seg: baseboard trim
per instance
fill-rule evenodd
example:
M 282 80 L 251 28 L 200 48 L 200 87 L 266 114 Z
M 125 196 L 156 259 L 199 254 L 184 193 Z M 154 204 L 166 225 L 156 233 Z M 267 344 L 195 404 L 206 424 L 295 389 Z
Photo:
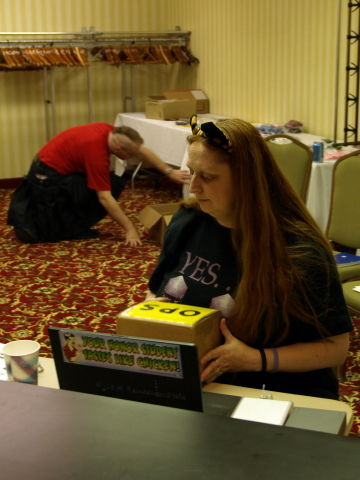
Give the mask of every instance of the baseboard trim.
M 0 188 L 3 189 L 7 189 L 15 188 L 19 186 L 22 180 L 22 178 L 20 177 L 18 178 L 0 179 Z

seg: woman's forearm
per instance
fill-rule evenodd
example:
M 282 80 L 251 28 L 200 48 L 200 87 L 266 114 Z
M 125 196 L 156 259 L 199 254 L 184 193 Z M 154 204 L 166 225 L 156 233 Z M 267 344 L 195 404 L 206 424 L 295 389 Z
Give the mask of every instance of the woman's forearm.
M 268 371 L 275 369 L 286 372 L 302 372 L 325 368 L 330 368 L 342 364 L 345 360 L 349 344 L 349 333 L 331 337 L 326 339 L 314 342 L 304 343 L 299 343 L 287 346 L 280 347 L 275 350 L 268 348 L 264 350 L 266 357 Z

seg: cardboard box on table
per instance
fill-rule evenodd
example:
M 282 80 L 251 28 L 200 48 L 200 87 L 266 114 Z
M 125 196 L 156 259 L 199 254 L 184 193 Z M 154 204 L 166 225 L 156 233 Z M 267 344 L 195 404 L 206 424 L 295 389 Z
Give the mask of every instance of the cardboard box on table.
M 162 245 L 165 231 L 173 215 L 180 207 L 181 203 L 180 202 L 176 203 L 169 203 L 148 205 L 144 209 L 140 211 L 139 215 L 139 219 L 142 224 L 149 230 L 149 236 L 158 243 Z
M 210 112 L 210 108 L 209 99 L 207 95 L 203 91 L 199 89 L 179 89 L 175 90 L 164 90 L 163 93 L 167 99 L 191 99 L 195 101 L 195 108 L 190 115 L 193 113 L 205 114 Z
M 145 103 L 145 112 L 146 118 L 160 120 L 176 120 L 180 118 L 188 118 L 195 112 L 196 106 L 196 102 L 194 98 L 170 99 L 163 96 L 156 96 L 154 97 L 149 97 Z
M 222 343 L 222 338 L 219 327 L 219 323 L 222 316 L 220 311 L 213 309 L 159 301 L 155 300 L 149 300 L 130 307 L 125 310 L 118 315 L 117 324 L 117 333 L 120 335 L 131 336 L 162 340 L 167 340 L 177 342 L 194 343 L 197 347 L 199 357 Z

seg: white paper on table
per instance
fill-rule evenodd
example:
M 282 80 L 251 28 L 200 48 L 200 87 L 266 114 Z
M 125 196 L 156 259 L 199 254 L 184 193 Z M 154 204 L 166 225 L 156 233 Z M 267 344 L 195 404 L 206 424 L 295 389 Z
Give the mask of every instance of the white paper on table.
M 291 401 L 284 401 L 268 399 L 258 398 L 243 397 L 236 407 L 231 415 L 232 418 L 278 425 L 284 425 L 293 405 Z

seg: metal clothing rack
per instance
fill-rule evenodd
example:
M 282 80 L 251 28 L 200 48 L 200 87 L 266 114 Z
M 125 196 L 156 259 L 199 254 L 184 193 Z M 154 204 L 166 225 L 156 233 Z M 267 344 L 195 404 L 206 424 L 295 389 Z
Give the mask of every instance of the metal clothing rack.
M 175 27 L 175 31 L 159 32 L 107 32 L 97 31 L 94 26 L 82 28 L 81 32 L 0 32 L 0 49 L 11 47 L 17 48 L 34 47 L 84 47 L 89 54 L 90 61 L 88 66 L 84 66 L 86 74 L 88 113 L 88 119 L 89 123 L 93 122 L 93 105 L 91 63 L 95 63 L 90 52 L 96 47 L 116 46 L 120 47 L 127 45 L 136 46 L 167 45 L 175 45 L 183 47 L 188 47 L 190 40 L 190 31 L 182 31 L 180 27 Z M 43 76 L 43 89 L 46 129 L 46 136 L 48 141 L 56 131 L 56 109 L 54 75 L 52 66 L 42 66 Z M 128 64 L 127 72 L 123 71 L 123 78 L 129 90 L 123 92 L 123 108 L 126 112 L 129 104 L 132 111 L 136 111 L 136 102 L 133 90 L 133 64 Z
M 79 32 L 0 32 L 0 46 L 8 46 L 16 44 L 17 46 L 26 45 L 57 45 L 64 44 L 72 46 L 77 46 L 92 47 L 99 45 L 114 44 L 112 43 L 127 45 L 125 44 L 141 45 L 145 43 L 170 44 L 176 43 L 182 45 L 187 45 L 190 40 L 190 31 L 182 31 L 180 27 L 176 27 L 175 31 L 161 32 L 103 32 L 95 30 L 95 27 L 84 28 Z M 3 36 L 11 38 L 1 39 Z

